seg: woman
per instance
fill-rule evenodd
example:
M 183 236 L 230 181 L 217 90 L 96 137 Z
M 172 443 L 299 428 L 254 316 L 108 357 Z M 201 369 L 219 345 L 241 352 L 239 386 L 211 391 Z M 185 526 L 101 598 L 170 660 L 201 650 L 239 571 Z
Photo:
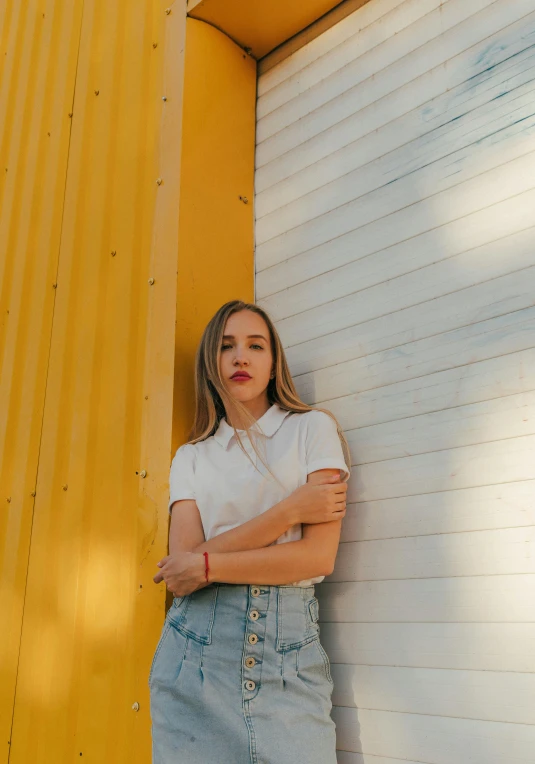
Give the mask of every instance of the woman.
M 236 300 L 223 304 L 207 325 L 197 351 L 195 371 L 196 411 L 188 442 L 178 449 L 171 465 L 169 510 L 171 514 L 169 554 L 160 561 L 155 583 L 164 581 L 174 596 L 155 652 L 149 676 L 152 725 L 153 764 L 336 764 L 335 725 L 330 715 L 333 684 L 328 657 L 320 641 L 315 584 L 333 571 L 344 513 L 350 461 L 348 445 L 332 413 L 306 406 L 297 395 L 277 332 L 267 313 L 256 305 Z

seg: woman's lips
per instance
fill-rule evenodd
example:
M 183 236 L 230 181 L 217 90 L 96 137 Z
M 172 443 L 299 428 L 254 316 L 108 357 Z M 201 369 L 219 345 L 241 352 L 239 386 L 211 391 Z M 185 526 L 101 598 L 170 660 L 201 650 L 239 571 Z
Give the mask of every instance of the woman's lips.
M 241 375 L 236 375 L 231 378 L 232 381 L 248 381 L 253 378 L 249 377 L 251 376 Z

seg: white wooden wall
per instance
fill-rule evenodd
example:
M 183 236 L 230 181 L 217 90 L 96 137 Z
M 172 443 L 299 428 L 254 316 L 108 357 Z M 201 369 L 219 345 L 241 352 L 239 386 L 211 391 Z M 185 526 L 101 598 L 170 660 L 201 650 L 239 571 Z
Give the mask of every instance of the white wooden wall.
M 336 572 L 317 588 L 321 610 L 321 636 L 332 662 L 339 764 L 534 764 L 535 758 L 535 8 L 534 0 L 373 0 L 259 78 L 256 192 L 256 299 L 276 320 L 298 389 L 305 400 L 333 410 L 351 442 L 353 470 Z

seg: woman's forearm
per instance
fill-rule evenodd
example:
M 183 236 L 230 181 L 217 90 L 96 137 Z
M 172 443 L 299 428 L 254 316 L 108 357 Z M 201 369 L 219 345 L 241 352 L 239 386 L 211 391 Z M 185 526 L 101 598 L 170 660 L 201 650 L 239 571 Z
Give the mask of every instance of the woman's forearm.
M 225 553 L 251 550 L 269 546 L 295 524 L 287 501 L 283 500 L 254 518 L 236 527 L 222 533 L 200 544 L 190 551 L 198 552 Z
M 324 575 L 328 575 L 332 572 L 327 561 L 318 556 L 317 547 L 303 539 L 293 542 L 286 542 L 267 547 L 244 551 L 221 553 L 215 552 L 209 554 L 209 582 L 237 583 L 274 585 L 289 584 L 296 581 Z

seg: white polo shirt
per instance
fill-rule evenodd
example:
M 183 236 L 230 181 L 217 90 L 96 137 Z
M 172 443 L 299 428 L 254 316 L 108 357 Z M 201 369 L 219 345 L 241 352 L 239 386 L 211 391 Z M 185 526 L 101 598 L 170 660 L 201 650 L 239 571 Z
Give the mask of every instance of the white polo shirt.
M 258 468 L 254 467 L 240 448 L 232 427 L 222 418 L 216 432 L 204 440 L 193 444 L 185 444 L 179 447 L 171 463 L 169 513 L 173 502 L 183 499 L 195 499 L 200 513 L 206 540 L 238 526 L 269 509 L 307 482 L 307 474 L 323 468 L 339 468 L 344 482 L 349 479 L 350 469 L 345 462 L 335 423 L 326 413 L 317 410 L 301 413 L 287 412 L 275 403 L 255 423 L 252 429 L 257 433 L 258 449 L 285 488 L 280 485 L 272 478 L 256 455 L 244 430 L 238 430 L 244 446 Z M 302 539 L 302 524 L 298 522 L 273 543 L 280 543 Z M 324 575 L 291 583 L 296 586 L 306 586 L 323 581 Z

